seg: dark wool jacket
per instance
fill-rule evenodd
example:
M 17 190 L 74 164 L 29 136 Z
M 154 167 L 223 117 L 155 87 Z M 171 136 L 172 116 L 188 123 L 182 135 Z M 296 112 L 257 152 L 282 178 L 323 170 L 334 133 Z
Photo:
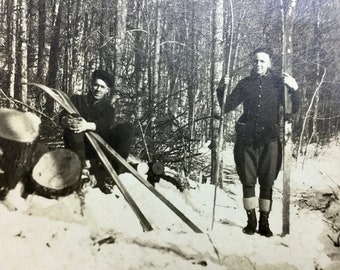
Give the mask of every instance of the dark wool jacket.
M 108 129 L 114 124 L 115 116 L 115 110 L 113 106 L 107 100 L 103 99 L 99 101 L 95 102 L 91 94 L 85 95 L 75 95 L 71 96 L 71 100 L 75 106 L 78 110 L 80 114 L 86 121 L 90 122 L 94 122 L 96 125 L 96 132 L 100 134 L 106 134 Z M 64 110 L 60 115 L 60 119 L 68 113 Z
M 282 77 L 270 70 L 269 70 L 265 76 L 260 76 L 253 72 L 247 77 L 241 80 L 232 92 L 226 99 L 226 103 L 224 109 L 226 113 L 235 109 L 238 105 L 243 104 L 243 113 L 236 124 L 237 139 L 248 144 L 256 143 L 261 145 L 279 139 L 279 107 L 284 104 L 284 83 Z M 291 89 L 289 90 L 292 99 L 293 113 L 298 110 L 298 92 Z M 224 86 L 219 86 L 217 90 L 217 95 L 220 106 L 222 106 Z

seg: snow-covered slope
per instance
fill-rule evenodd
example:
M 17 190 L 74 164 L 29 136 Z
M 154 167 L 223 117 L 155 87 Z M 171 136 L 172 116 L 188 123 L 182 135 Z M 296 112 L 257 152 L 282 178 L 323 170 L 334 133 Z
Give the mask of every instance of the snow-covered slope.
M 339 192 L 340 178 L 340 151 L 338 145 L 333 145 L 322 150 L 318 157 L 306 159 L 302 169 L 302 161 L 292 165 L 291 233 L 284 237 L 280 236 L 282 228 L 281 175 L 275 183 L 273 210 L 270 216 L 270 224 L 275 236 L 266 238 L 256 234 L 252 236 L 243 234 L 241 229 L 246 223 L 246 215 L 242 206 L 241 187 L 238 181 L 228 181 L 222 190 L 218 188 L 214 226 L 212 230 L 212 217 L 214 185 L 190 182 L 191 188 L 181 193 L 170 183 L 163 181 L 155 185 L 157 189 L 196 224 L 205 233 L 201 234 L 195 233 L 132 176 L 127 173 L 120 176 L 130 192 L 154 228 L 151 232 L 143 232 L 138 220 L 117 189 L 113 194 L 105 195 L 97 189 L 87 189 L 83 202 L 74 194 L 55 200 L 48 199 L 32 194 L 25 200 L 20 197 L 20 185 L 8 195 L 5 201 L 0 204 L 0 253 L 1 269 L 83 269 L 123 269 L 261 269 L 340 269 L 340 247 L 334 247 L 327 235 L 335 237 L 337 232 L 330 230 L 322 211 L 312 211 L 307 207 L 301 207 L 302 194 L 312 194 L 316 192 Z M 232 166 L 232 150 L 228 149 L 225 154 L 226 163 Z M 340 213 L 339 200 L 332 205 L 334 213 Z

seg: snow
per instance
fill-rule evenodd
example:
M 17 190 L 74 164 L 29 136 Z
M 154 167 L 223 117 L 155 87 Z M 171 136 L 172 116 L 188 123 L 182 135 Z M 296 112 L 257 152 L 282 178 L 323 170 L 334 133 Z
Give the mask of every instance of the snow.
M 160 201 L 131 175 L 126 173 L 119 176 L 153 227 L 152 231 L 144 233 L 138 220 L 118 189 L 111 194 L 105 195 L 97 189 L 87 188 L 83 201 L 74 194 L 54 200 L 30 194 L 26 199 L 21 198 L 21 184 L 12 190 L 0 205 L 0 241 L 2 245 L 0 255 L 1 269 L 57 269 L 116 269 L 214 269 L 340 269 L 340 248 L 334 246 L 327 235 L 336 239 L 337 234 L 325 221 L 325 213 L 300 206 L 300 202 L 304 195 L 309 194 L 339 192 L 340 178 L 340 149 L 336 142 L 319 150 L 317 156 L 301 157 L 292 164 L 291 181 L 291 207 L 290 234 L 282 237 L 282 175 L 276 180 L 273 198 L 273 209 L 270 215 L 270 223 L 274 236 L 268 239 L 259 235 L 246 235 L 241 232 L 246 223 L 246 215 L 242 205 L 242 189 L 239 181 L 227 181 L 223 189 L 217 188 L 215 219 L 212 229 L 214 186 L 190 181 L 190 188 L 180 192 L 170 183 L 163 181 L 155 185 L 157 189 L 195 224 L 204 232 L 195 233 Z M 229 145 L 224 156 L 226 166 L 233 166 L 232 145 Z M 338 216 L 340 208 L 339 199 L 327 210 L 326 214 Z M 209 159 L 209 151 L 202 150 Z M 313 148 L 310 153 L 317 152 Z

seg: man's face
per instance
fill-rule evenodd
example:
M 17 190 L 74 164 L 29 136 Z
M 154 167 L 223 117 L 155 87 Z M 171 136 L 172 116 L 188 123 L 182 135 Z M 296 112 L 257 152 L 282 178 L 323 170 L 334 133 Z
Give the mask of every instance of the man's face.
M 260 52 L 255 54 L 253 64 L 255 72 L 259 75 L 264 75 L 266 74 L 268 69 L 271 67 L 271 63 L 270 58 L 268 54 L 263 52 Z
M 110 89 L 104 81 L 100 79 L 96 79 L 92 84 L 91 92 L 95 100 L 100 100 L 108 93 Z

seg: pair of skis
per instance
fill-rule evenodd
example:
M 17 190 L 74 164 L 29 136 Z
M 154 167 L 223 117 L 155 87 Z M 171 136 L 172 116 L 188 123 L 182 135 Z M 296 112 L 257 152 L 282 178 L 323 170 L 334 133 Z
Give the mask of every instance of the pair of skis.
M 196 233 L 202 233 L 202 231 L 188 218 L 177 208 L 160 193 L 146 180 L 124 159 L 97 134 L 90 131 L 85 133 L 87 138 L 97 153 L 100 159 L 107 171 L 114 180 L 117 186 L 136 215 L 140 222 L 144 231 L 151 231 L 153 228 L 125 187 L 120 180 L 116 172 L 113 168 L 103 149 L 111 155 L 133 175 L 150 191 L 158 198 L 169 208 L 185 223 Z M 50 88 L 44 85 L 35 83 L 28 83 L 31 85 L 40 88 L 64 108 L 69 114 L 79 114 L 77 109 L 69 98 L 65 92 Z

